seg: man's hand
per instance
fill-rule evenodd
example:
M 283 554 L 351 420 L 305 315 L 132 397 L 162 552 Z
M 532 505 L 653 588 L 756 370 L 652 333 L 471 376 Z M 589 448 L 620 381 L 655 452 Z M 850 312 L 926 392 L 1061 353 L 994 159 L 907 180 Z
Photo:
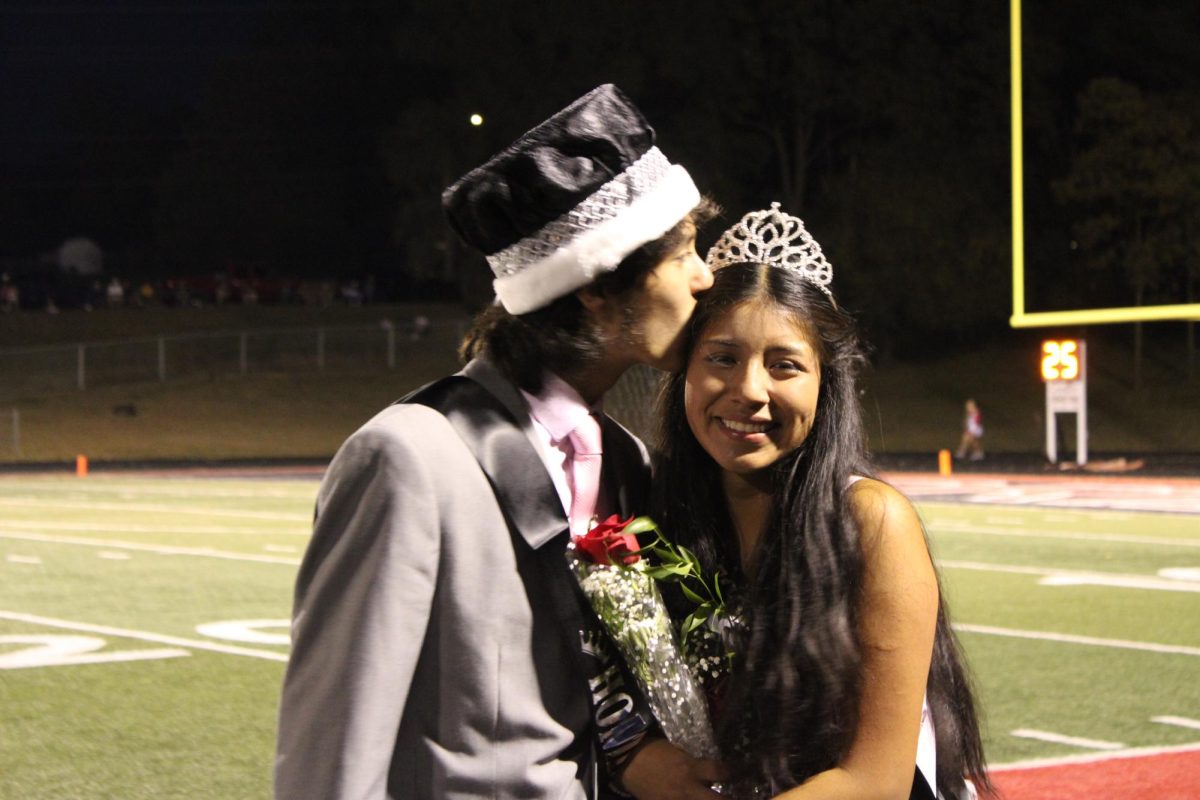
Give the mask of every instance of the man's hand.
M 639 800 L 718 800 L 721 796 L 709 788 L 711 784 L 719 782 L 727 777 L 725 769 L 719 762 L 691 758 L 664 739 L 655 739 L 640 747 L 623 770 L 621 780 L 624 789 Z

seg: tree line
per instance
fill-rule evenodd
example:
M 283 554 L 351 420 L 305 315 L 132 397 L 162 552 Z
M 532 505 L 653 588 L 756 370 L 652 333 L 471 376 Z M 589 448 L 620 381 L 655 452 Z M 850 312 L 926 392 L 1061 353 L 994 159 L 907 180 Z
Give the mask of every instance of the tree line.
M 400 3 L 268 4 L 252 47 L 220 61 L 199 104 L 167 113 L 130 106 L 117 89 L 93 90 L 76 110 L 79 143 L 33 191 L 73 234 L 91 235 L 141 269 L 202 270 L 247 263 L 293 275 L 374 274 L 382 294 L 451 293 L 474 305 L 487 300 L 487 276 L 477 258 L 458 246 L 441 218 L 439 199 L 443 187 L 537 121 L 596 84 L 614 81 L 630 94 L 656 126 L 662 147 L 729 211 L 725 221 L 775 200 L 805 220 L 833 263 L 837 295 L 862 319 L 879 348 L 898 352 L 985 339 L 1004 329 L 1010 309 L 1009 35 L 1007 2 L 771 0 L 732 3 L 721 0 L 494 3 L 408 0 Z M 1028 309 L 1192 302 L 1200 263 L 1200 52 L 1194 47 L 1200 16 L 1184 4 L 1158 0 L 1123 6 L 1068 0 L 1025 0 L 1024 41 Z

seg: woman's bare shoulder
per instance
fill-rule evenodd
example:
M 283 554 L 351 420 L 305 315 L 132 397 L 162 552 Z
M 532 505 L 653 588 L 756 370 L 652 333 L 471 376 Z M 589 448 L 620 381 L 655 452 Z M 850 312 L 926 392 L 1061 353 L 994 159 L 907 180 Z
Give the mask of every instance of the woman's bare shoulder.
M 921 549 L 925 549 L 924 530 L 919 515 L 909 499 L 900 491 L 886 482 L 871 478 L 861 478 L 853 483 L 848 492 L 849 508 L 858 524 L 863 547 L 869 551 L 882 545 L 889 548 L 896 546 L 906 547 L 920 543 Z M 887 541 L 898 538 L 902 541 Z

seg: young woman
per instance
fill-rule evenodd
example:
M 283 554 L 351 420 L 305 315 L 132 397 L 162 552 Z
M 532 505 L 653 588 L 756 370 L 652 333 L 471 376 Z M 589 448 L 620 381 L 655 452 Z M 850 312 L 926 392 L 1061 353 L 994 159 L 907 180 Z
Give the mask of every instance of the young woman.
M 780 212 L 776 203 L 770 210 L 748 214 L 707 254 L 716 282 L 700 301 L 692 321 L 689 361 L 666 389 L 657 515 L 669 537 L 695 551 L 708 574 L 720 574 L 728 609 L 724 619 L 709 621 L 712 630 L 733 630 L 734 667 L 722 685 L 715 711 L 717 730 L 737 794 L 794 798 L 895 798 L 926 797 L 965 798 L 988 785 L 973 700 L 949 623 L 920 520 L 905 496 L 869 474 L 855 378 L 863 359 L 852 319 L 838 307 L 828 288 L 832 269 L 799 220 Z

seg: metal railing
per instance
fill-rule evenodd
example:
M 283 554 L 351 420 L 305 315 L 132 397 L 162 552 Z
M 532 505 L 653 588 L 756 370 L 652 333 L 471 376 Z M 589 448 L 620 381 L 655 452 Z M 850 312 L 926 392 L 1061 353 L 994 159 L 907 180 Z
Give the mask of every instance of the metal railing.
M 0 400 L 96 387 L 209 374 L 246 374 L 252 371 L 285 371 L 379 365 L 393 370 L 406 352 L 422 346 L 428 332 L 399 326 L 387 320 L 375 324 L 261 329 L 178 334 L 151 337 L 20 348 L 0 348 Z

